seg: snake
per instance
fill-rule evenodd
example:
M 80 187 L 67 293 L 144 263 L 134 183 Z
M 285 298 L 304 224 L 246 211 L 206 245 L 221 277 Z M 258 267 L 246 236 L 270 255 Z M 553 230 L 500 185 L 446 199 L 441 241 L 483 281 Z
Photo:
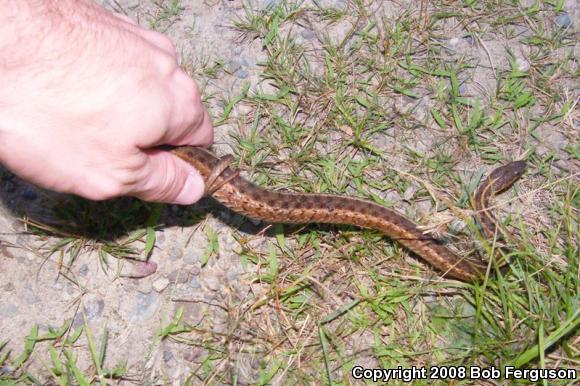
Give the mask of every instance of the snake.
M 376 230 L 396 241 L 440 271 L 443 276 L 466 282 L 478 282 L 484 277 L 489 263 L 480 258 L 460 256 L 434 237 L 421 231 L 417 224 L 396 211 L 365 199 L 341 195 L 274 191 L 263 188 L 240 176 L 240 171 L 230 166 L 234 158 L 230 155 L 221 157 L 203 147 L 182 146 L 174 148 L 171 152 L 191 165 L 199 171 L 206 185 L 206 194 L 231 210 L 248 217 L 270 223 L 302 224 L 313 223 L 340 224 Z M 526 162 L 521 160 L 508 163 L 495 169 L 481 182 L 472 198 L 476 218 L 482 229 L 485 237 L 492 238 L 496 232 L 497 222 L 489 207 L 492 197 L 507 189 L 525 173 Z

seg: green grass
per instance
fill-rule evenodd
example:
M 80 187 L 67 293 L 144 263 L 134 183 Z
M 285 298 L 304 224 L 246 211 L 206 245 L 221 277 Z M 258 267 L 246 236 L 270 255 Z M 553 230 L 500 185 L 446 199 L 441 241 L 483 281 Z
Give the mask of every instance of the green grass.
M 237 384 L 239 366 L 255 359 L 254 376 L 257 384 L 352 384 L 351 369 L 357 364 L 386 368 L 444 365 L 579 369 L 578 333 L 579 303 L 578 209 L 580 202 L 578 173 L 556 173 L 557 161 L 577 162 L 580 154 L 573 119 L 578 96 L 572 91 L 578 75 L 573 58 L 573 33 L 552 24 L 563 3 L 559 1 L 536 2 L 528 9 L 514 1 L 464 1 L 456 2 L 422 2 L 415 12 L 398 8 L 392 16 L 374 13 L 360 1 L 348 1 L 348 9 L 332 9 L 297 1 L 258 11 L 248 8 L 233 24 L 245 40 L 259 40 L 267 57 L 260 65 L 262 83 L 241 85 L 235 95 L 206 95 L 217 124 L 234 126 L 232 151 L 250 178 L 262 186 L 296 191 L 340 193 L 366 198 L 394 208 L 445 235 L 461 248 L 463 239 L 478 238 L 471 227 L 447 229 L 455 213 L 469 219 L 468 198 L 485 171 L 511 159 L 526 158 L 530 164 L 526 175 L 507 195 L 514 207 L 498 206 L 509 234 L 509 271 L 495 272 L 482 284 L 467 284 L 441 279 L 424 262 L 408 257 L 408 251 L 373 231 L 331 226 L 271 227 L 266 248 L 256 248 L 252 237 L 233 229 L 242 265 L 252 272 L 260 290 L 235 304 L 222 305 L 230 316 L 226 332 L 214 333 L 210 322 L 193 326 L 183 321 L 181 312 L 158 328 L 157 338 L 185 346 L 202 347 L 207 354 L 200 365 L 191 365 L 190 382 Z M 104 340 L 98 345 L 85 329 L 86 344 L 56 351 L 56 359 L 44 359 L 53 381 L 64 384 L 102 381 L 115 372 L 102 367 Z M 0 381 L 34 381 L 24 365 L 38 340 L 33 333 L 20 356 L 0 352 L 0 364 L 9 364 L 15 371 L 0 374 Z M 543 145 L 547 128 L 565 134 L 571 143 L 557 151 Z M 481 57 L 467 51 L 453 54 L 448 37 L 471 38 Z M 74 353 L 89 347 L 94 370 L 83 373 L 74 366 Z M 202 65 L 184 65 L 199 76 L 217 76 L 224 65 L 207 61 Z M 165 2 L 159 18 L 163 23 L 179 14 L 180 2 Z M 305 43 L 298 33 L 307 21 L 318 27 L 317 39 Z M 214 230 L 206 230 L 212 242 L 203 260 L 213 259 L 219 246 Z M 521 70 L 515 56 L 526 49 L 530 69 Z M 154 224 L 148 211 L 139 234 L 143 239 Z M 107 211 L 96 219 L 87 211 L 71 211 L 85 219 L 108 221 Z M 496 39 L 502 56 L 487 52 Z M 122 249 L 124 245 L 101 241 L 96 245 Z M 483 86 L 477 76 L 483 70 L 488 78 Z M 565 381 L 550 381 L 543 384 L 571 384 Z M 503 379 L 502 384 L 527 384 Z M 415 381 L 418 386 L 432 381 Z
M 153 9 L 154 9 L 147 19 L 149 28 L 162 32 L 166 32 L 179 18 L 184 9 L 184 7 L 181 0 L 155 0 Z

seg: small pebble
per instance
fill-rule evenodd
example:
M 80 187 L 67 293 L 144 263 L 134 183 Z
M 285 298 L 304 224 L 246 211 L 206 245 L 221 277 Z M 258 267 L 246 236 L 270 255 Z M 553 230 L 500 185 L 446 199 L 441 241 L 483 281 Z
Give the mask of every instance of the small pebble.
M 212 291 L 218 291 L 222 286 L 222 284 L 215 275 L 211 275 L 213 276 L 208 276 L 203 279 L 203 283 L 205 287 Z
M 410 185 L 405 191 L 403 194 L 403 199 L 406 201 L 410 201 L 413 197 L 418 189 L 417 190 L 417 186 L 413 185 Z
M 136 296 L 135 314 L 134 316 L 135 320 L 140 321 L 145 321 L 149 319 L 154 315 L 160 302 L 159 295 L 153 291 L 149 294 L 144 294 L 138 293 Z
M 461 40 L 460 38 L 454 37 L 450 39 L 449 38 L 449 43 L 451 46 L 455 46 L 459 44 Z
M 92 321 L 98 319 L 102 315 L 104 308 L 104 300 L 99 298 L 95 299 L 91 299 L 85 302 L 83 309 L 88 321 Z
M 449 225 L 449 230 L 453 233 L 459 233 L 466 229 L 467 225 L 464 221 L 458 218 L 454 218 Z
M 0 249 L 0 256 L 4 256 L 8 258 L 14 259 L 15 257 L 15 256 L 8 247 L 4 246 L 1 246 Z
M 385 200 L 388 201 L 396 203 L 402 200 L 402 198 L 400 194 L 396 191 L 394 190 L 390 190 L 392 191 L 388 191 L 385 195 Z
M 161 292 L 168 286 L 170 282 L 168 278 L 163 277 L 158 279 L 153 282 L 153 287 L 157 292 Z
M 250 365 L 254 370 L 258 370 L 260 368 L 261 362 L 259 358 L 255 357 L 254 356 L 251 360 Z
M 166 350 L 164 351 L 163 352 L 163 358 L 164 362 L 169 362 L 173 357 L 172 351 Z
M 517 58 L 516 61 L 517 70 L 521 71 L 522 72 L 526 72 L 528 71 L 530 67 L 530 63 L 525 59 L 521 58 Z
M 14 284 L 11 282 L 9 282 L 3 286 L 3 290 L 6 292 L 12 292 L 15 288 Z
M 188 273 L 184 270 L 175 270 L 170 273 L 167 277 L 170 283 L 175 283 L 180 284 L 189 282 L 188 281 Z
M 157 271 L 157 263 L 150 261 L 140 261 L 132 264 L 128 264 L 123 270 L 123 273 L 121 273 L 120 277 L 139 278 L 143 278 L 149 276 Z
M 87 264 L 82 264 L 79 269 L 79 275 L 83 277 L 86 277 L 89 271 L 89 268 Z
M 125 6 L 128 8 L 133 10 L 139 7 L 141 3 L 141 1 L 139 0 L 128 0 L 125 2 Z
M 569 162 L 565 160 L 559 160 L 554 163 L 554 165 L 555 167 L 565 172 L 571 173 L 572 172 Z
M 255 67 L 256 65 L 255 61 L 250 58 L 246 57 L 245 56 L 242 60 L 243 66 L 248 67 Z
M 60 291 L 64 288 L 64 284 L 63 283 L 59 281 L 60 282 L 54 282 L 52 286 L 54 290 Z
M 422 201 L 416 202 L 416 210 L 417 214 L 421 216 L 428 215 L 432 210 L 432 205 L 430 200 L 424 200 Z
M 189 271 L 191 275 L 196 276 L 200 274 L 201 272 L 201 267 L 198 265 L 194 265 Z
M 179 259 L 183 257 L 183 249 L 174 245 L 171 245 L 167 250 L 167 254 L 170 261 L 176 261 Z
M 0 374 L 4 374 L 4 373 L 8 374 L 13 372 L 14 371 L 13 368 L 12 368 L 8 366 L 1 366 L 0 369 Z
M 315 32 L 307 28 L 306 28 L 301 32 L 301 36 L 305 39 L 310 40 L 316 37 L 316 36 Z
M 242 65 L 242 62 L 237 58 L 233 58 L 235 59 L 230 60 L 227 65 L 227 68 L 229 72 L 234 73 L 240 69 L 241 69 Z
M 194 277 L 196 276 L 192 277 L 189 283 L 189 286 L 192 288 L 197 289 L 201 287 L 201 286 L 197 278 L 198 277 Z
M 17 236 L 15 243 L 20 246 L 24 246 L 22 247 L 28 246 L 28 244 L 29 238 L 25 235 L 21 234 Z
M 188 252 L 183 255 L 183 261 L 188 264 L 196 264 L 198 261 L 199 263 L 199 255 L 200 251 L 195 250 L 186 251 Z
M 243 50 L 242 46 L 236 46 L 233 50 L 233 54 L 237 56 L 241 54 Z
M 248 71 L 244 69 L 241 69 L 237 71 L 236 70 L 235 75 L 240 79 L 244 79 L 248 77 L 249 75 Z
M 567 13 L 562 13 L 555 17 L 555 22 L 559 27 L 563 28 L 567 28 L 571 27 L 572 23 L 572 21 L 569 14 Z
M 148 294 L 152 291 L 153 287 L 151 280 L 147 279 L 142 279 L 141 281 L 140 279 L 137 287 L 137 291 L 144 294 Z

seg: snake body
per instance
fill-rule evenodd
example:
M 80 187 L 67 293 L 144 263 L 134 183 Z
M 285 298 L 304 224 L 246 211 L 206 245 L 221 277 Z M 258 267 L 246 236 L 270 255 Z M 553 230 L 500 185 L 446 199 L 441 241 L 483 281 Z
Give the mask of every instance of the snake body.
M 198 170 L 206 182 L 210 181 L 217 188 L 211 192 L 211 196 L 225 206 L 236 212 L 252 218 L 274 223 L 316 223 L 343 224 L 378 230 L 403 245 L 449 277 L 469 282 L 480 280 L 488 264 L 480 259 L 461 257 L 432 237 L 423 233 L 412 221 L 397 212 L 367 200 L 338 195 L 279 192 L 267 190 L 256 185 L 239 176 L 239 172 L 229 167 L 223 167 L 220 157 L 203 148 L 186 146 L 173 149 L 173 153 L 192 165 Z M 474 196 L 475 208 L 480 215 L 481 223 L 486 235 L 495 233 L 495 220 L 487 208 L 490 197 L 506 189 L 522 175 L 525 169 L 525 161 L 516 161 L 503 166 L 493 171 L 481 185 Z

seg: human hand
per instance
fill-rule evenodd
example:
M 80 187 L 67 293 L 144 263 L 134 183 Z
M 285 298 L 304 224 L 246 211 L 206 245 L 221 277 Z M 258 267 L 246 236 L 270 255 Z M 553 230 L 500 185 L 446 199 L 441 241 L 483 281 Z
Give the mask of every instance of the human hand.
M 19 176 L 48 189 L 76 194 L 97 201 L 127 194 L 151 201 L 191 204 L 202 196 L 204 187 L 202 178 L 193 167 L 168 152 L 155 148 L 161 145 L 209 145 L 213 140 L 213 129 L 195 82 L 177 66 L 175 47 L 165 36 L 138 26 L 125 16 L 113 14 L 85 0 L 50 0 L 39 2 L 8 1 L 0 17 L 0 161 Z

